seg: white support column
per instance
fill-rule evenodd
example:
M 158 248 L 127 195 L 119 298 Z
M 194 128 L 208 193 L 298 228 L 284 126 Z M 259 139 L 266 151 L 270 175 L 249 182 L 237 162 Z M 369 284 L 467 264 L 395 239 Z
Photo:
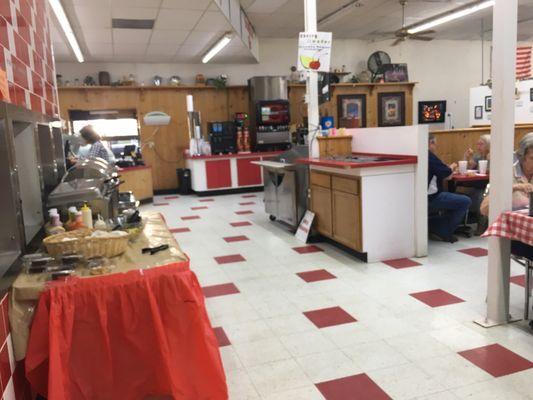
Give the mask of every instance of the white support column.
M 496 0 L 493 12 L 493 54 L 492 59 L 493 71 L 492 102 L 493 106 L 491 134 L 490 212 L 489 220 L 491 224 L 503 212 L 512 209 L 512 172 L 514 140 L 515 114 L 515 75 L 517 32 L 517 0 Z M 491 237 L 489 241 L 487 296 L 487 315 L 483 325 L 490 326 L 508 323 L 509 317 L 510 242 L 506 239 Z
M 308 109 L 309 153 L 311 157 L 318 157 L 318 141 L 315 139 L 318 132 L 319 120 L 318 87 L 318 71 L 307 71 L 306 88 L 306 98 L 308 105 Z M 317 33 L 317 21 L 316 0 L 304 0 L 305 20 L 305 30 L 309 33 Z

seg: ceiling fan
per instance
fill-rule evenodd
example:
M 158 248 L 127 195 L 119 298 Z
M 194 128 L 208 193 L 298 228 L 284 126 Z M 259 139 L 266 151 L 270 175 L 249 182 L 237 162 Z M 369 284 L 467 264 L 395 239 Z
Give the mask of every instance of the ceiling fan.
M 402 28 L 393 33 L 397 38 L 392 44 L 393 47 L 403 42 L 408 39 L 424 41 L 431 41 L 435 38 L 426 35 L 435 33 L 435 30 L 425 30 L 415 33 L 409 33 L 405 23 L 405 8 L 408 0 L 399 0 L 399 2 L 402 7 Z

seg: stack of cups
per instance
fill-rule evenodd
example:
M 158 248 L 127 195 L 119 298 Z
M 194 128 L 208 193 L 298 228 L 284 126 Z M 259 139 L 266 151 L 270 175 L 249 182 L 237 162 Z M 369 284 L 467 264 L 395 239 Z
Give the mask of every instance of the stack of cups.
M 479 172 L 482 176 L 483 175 L 487 174 L 488 164 L 488 160 L 481 160 L 478 162 L 479 168 Z
M 459 168 L 459 173 L 462 175 L 466 175 L 467 171 L 467 161 L 463 160 L 458 162 Z

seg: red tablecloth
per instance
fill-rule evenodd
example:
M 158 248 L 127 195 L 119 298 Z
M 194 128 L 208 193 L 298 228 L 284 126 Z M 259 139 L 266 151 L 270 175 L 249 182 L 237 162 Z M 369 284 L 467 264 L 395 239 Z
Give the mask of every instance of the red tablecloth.
M 91 279 L 78 279 L 62 285 L 55 285 L 41 294 L 32 326 L 26 358 L 26 375 L 35 390 L 51 400 L 183 399 L 192 400 L 210 399 L 215 400 L 228 398 L 226 383 L 217 343 L 205 309 L 203 296 L 196 277 L 188 268 L 188 262 L 143 270 L 138 270 Z
M 531 246 L 533 246 L 533 217 L 528 216 L 528 210 L 523 210 L 519 211 L 503 212 L 494 223 L 490 225 L 486 232 L 482 235 L 483 237 L 492 236 L 497 236 L 522 242 Z

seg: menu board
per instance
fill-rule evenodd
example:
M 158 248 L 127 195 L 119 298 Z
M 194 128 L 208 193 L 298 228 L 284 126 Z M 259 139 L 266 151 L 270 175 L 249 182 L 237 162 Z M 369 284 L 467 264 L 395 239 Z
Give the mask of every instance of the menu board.
M 304 32 L 299 33 L 298 60 L 298 71 L 307 71 L 330 72 L 330 64 L 332 40 L 332 32 L 318 32 L 314 33 Z

